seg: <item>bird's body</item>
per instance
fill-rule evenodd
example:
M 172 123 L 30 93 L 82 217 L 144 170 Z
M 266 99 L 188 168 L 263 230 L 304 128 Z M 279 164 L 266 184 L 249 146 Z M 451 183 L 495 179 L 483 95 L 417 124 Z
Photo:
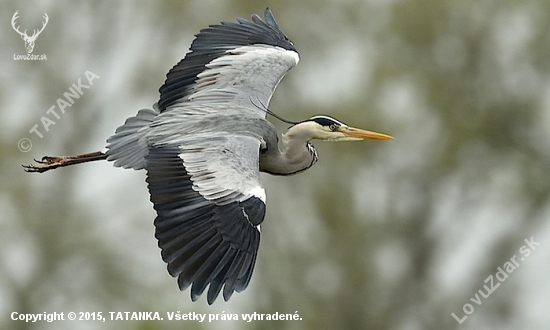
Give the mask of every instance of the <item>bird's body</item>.
M 392 138 L 383 134 L 355 129 L 327 116 L 317 116 L 294 124 L 280 137 L 272 123 L 266 120 L 267 113 L 275 116 L 267 107 L 275 88 L 286 73 L 298 63 L 299 56 L 292 43 L 277 26 L 271 11 L 267 8 L 264 21 L 257 15 L 252 15 L 252 22 L 242 19 L 237 22 L 211 26 L 198 34 L 185 58 L 168 72 L 166 82 L 160 89 L 160 100 L 150 109 L 140 110 L 137 115 L 128 119 L 107 141 L 107 151 L 70 157 L 44 157 L 38 166 L 26 166 L 28 171 L 37 172 L 89 161 L 107 159 L 117 167 L 147 170 L 147 181 L 151 199 L 158 216 L 155 220 L 156 236 L 170 274 L 178 278 L 179 288 L 183 290 L 190 286 L 192 299 L 196 300 L 209 285 L 207 300 L 211 304 L 222 290 L 225 300 L 229 299 L 233 292 L 245 290 L 250 280 L 258 251 L 260 236 L 260 225 L 264 219 L 266 210 L 266 194 L 260 179 L 260 171 L 280 175 L 291 175 L 311 167 L 317 160 L 317 153 L 309 142 L 313 139 L 340 141 L 362 140 L 366 138 L 383 140 Z

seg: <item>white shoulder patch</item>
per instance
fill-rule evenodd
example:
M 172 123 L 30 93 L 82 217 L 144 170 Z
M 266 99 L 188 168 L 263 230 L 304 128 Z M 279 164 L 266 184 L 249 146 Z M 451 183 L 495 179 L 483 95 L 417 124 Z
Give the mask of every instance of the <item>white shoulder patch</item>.
M 266 204 L 266 195 L 265 190 L 264 188 L 260 186 L 257 186 L 247 191 L 247 194 L 249 194 L 258 198 L 265 204 Z
M 291 59 L 292 63 L 291 66 L 297 65 L 299 61 L 299 56 L 296 51 L 288 50 L 280 47 L 260 44 L 252 45 L 239 47 L 232 50 L 228 50 L 227 53 L 238 55 L 246 54 L 254 58 L 258 59 L 262 59 L 262 57 L 268 57 L 279 58 L 281 63 Z
M 289 51 L 289 55 L 293 57 L 295 62 L 295 66 L 296 65 L 299 63 L 300 57 L 299 59 L 299 54 L 297 52 L 293 51 L 291 51 L 287 50 L 288 53 Z

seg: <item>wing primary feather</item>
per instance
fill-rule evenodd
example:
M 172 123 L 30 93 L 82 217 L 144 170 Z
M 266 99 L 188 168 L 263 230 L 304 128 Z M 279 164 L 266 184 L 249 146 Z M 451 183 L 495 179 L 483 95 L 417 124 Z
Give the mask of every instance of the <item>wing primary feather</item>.
M 212 276 L 210 281 L 210 285 L 207 296 L 207 300 L 209 304 L 213 303 L 219 294 L 224 284 L 224 280 L 228 270 L 231 264 L 231 261 L 239 251 L 235 249 L 228 249 L 226 253 L 212 272 Z
M 147 181 L 157 215 L 154 223 L 156 228 L 155 236 L 158 240 L 163 260 L 167 263 L 168 272 L 176 278 L 181 291 L 191 287 L 191 298 L 194 302 L 202 295 L 208 286 L 207 301 L 211 305 L 222 290 L 225 301 L 236 291 L 242 291 L 248 285 L 254 266 L 259 245 L 260 236 L 256 225 L 262 222 L 265 215 L 265 204 L 260 198 L 251 195 L 243 200 L 238 199 L 243 193 L 228 193 L 235 198 L 222 205 L 204 198 L 194 187 L 192 180 L 193 176 L 188 172 L 180 155 L 182 151 L 179 146 L 149 147 L 147 158 Z M 248 147 L 258 148 L 257 143 Z M 189 150 L 196 150 L 190 146 Z

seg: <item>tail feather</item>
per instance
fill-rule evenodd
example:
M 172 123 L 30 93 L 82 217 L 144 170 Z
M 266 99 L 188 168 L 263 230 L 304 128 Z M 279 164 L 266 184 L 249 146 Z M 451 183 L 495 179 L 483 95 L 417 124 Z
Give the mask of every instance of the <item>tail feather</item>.
M 131 168 L 137 170 L 145 168 L 146 163 L 145 158 L 148 152 L 147 144 L 145 140 L 145 135 L 150 124 L 159 113 L 156 103 L 153 109 L 141 109 L 136 116 L 128 118 L 123 126 L 118 127 L 114 135 L 107 139 L 107 161 L 114 161 L 114 167 Z

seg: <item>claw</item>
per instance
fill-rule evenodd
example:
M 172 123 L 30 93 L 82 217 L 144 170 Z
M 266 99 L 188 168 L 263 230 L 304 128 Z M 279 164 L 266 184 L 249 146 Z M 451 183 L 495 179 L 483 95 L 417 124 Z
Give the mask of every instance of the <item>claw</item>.
M 43 172 L 47 170 L 48 169 L 43 169 L 42 167 L 38 167 L 33 165 L 22 165 L 23 169 L 24 167 L 25 172 Z
M 58 157 L 44 156 L 40 160 L 34 159 L 36 164 L 26 165 L 22 165 L 22 166 L 26 172 L 36 172 L 40 173 L 45 172 L 49 170 L 87 162 L 102 160 L 107 160 L 107 155 L 102 152 L 93 152 L 91 153 L 83 154 L 72 156 L 62 156 Z
M 41 160 L 33 159 L 38 165 L 22 165 L 22 166 L 26 172 L 36 172 L 40 173 L 63 166 L 64 166 L 64 159 L 61 157 L 56 157 L 44 156 Z

